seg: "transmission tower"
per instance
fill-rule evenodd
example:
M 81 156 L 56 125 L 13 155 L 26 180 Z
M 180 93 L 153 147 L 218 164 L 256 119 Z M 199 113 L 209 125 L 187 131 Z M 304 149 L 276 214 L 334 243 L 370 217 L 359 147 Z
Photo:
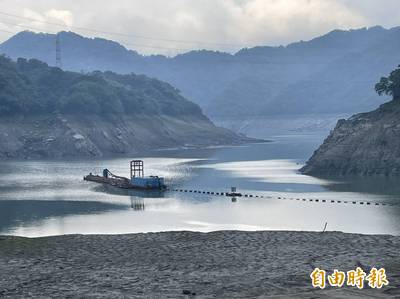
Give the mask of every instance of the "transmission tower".
M 62 69 L 61 51 L 60 38 L 58 32 L 56 36 L 56 67 L 57 67 L 61 69 Z

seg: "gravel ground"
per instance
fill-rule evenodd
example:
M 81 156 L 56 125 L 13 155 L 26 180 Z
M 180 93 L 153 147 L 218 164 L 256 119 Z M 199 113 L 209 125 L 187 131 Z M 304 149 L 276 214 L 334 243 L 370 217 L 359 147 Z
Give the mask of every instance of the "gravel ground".
M 124 235 L 72 235 L 38 238 L 25 238 L 9 236 L 0 237 L 0 297 L 13 298 L 40 297 L 46 298 L 198 298 L 400 298 L 400 237 L 379 235 L 359 235 L 334 232 L 288 232 L 272 231 L 254 232 L 221 231 L 209 233 L 185 232 L 172 232 Z M 354 269 L 358 266 L 368 273 L 373 266 L 386 268 L 389 284 L 380 290 L 367 288 L 360 291 L 353 287 L 337 288 L 328 287 L 323 290 L 312 289 L 309 275 L 316 266 L 330 272 L 334 269 L 345 271 Z

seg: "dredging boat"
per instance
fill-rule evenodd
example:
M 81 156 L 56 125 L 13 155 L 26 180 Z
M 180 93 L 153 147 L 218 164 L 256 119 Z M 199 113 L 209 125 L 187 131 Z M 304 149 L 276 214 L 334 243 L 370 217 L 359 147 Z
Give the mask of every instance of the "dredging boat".
M 103 169 L 103 175 L 94 175 L 91 173 L 87 175 L 82 178 L 86 181 L 90 181 L 104 184 L 108 184 L 119 188 L 130 189 L 155 190 L 155 189 L 160 190 L 167 189 L 163 177 L 155 176 L 144 176 L 144 164 L 142 160 L 131 160 L 130 163 L 130 179 L 125 177 L 115 175 L 107 169 Z

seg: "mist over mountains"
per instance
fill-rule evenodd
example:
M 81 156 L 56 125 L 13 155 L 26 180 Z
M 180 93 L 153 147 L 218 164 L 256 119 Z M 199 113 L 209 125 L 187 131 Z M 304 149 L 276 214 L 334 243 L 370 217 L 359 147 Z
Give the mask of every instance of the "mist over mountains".
M 167 82 L 181 90 L 183 95 L 201 106 L 207 115 L 212 117 L 225 116 L 257 117 L 255 116 L 335 113 L 352 113 L 371 110 L 386 100 L 377 96 L 374 91 L 374 85 L 382 75 L 386 74 L 400 63 L 400 27 L 387 29 L 378 26 L 348 31 L 336 30 L 306 42 L 297 42 L 284 47 L 271 47 L 263 46 L 241 50 L 234 54 L 203 50 L 190 52 L 171 57 L 159 55 L 145 56 L 126 48 L 115 42 L 99 38 L 86 38 L 71 32 L 63 32 L 59 34 L 62 50 L 63 67 L 67 70 L 88 72 L 96 70 L 105 71 L 109 70 L 123 74 L 129 73 L 144 74 Z M 21 57 L 38 59 L 51 65 L 55 65 L 55 35 L 24 31 L 19 33 L 0 45 L 0 52 L 14 59 Z

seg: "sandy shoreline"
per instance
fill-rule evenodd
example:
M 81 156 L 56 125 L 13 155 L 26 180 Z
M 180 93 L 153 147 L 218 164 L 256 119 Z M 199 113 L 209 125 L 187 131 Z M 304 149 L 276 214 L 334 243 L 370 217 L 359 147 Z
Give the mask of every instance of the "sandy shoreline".
M 220 231 L 210 233 L 174 232 L 122 235 L 71 235 L 40 238 L 0 237 L 0 297 L 17 298 L 35 297 L 144 298 L 327 298 L 400 298 L 400 237 L 383 235 L 360 235 L 335 232 L 282 232 L 270 231 L 254 232 Z M 385 267 L 390 285 L 381 290 L 369 289 L 359 290 L 347 287 L 340 289 L 328 287 L 324 290 L 313 290 L 309 276 L 315 266 L 331 272 L 334 268 L 344 271 L 354 269 L 358 266 L 362 267 L 366 273 L 373 267 Z M 189 292 L 197 295 L 184 295 Z

